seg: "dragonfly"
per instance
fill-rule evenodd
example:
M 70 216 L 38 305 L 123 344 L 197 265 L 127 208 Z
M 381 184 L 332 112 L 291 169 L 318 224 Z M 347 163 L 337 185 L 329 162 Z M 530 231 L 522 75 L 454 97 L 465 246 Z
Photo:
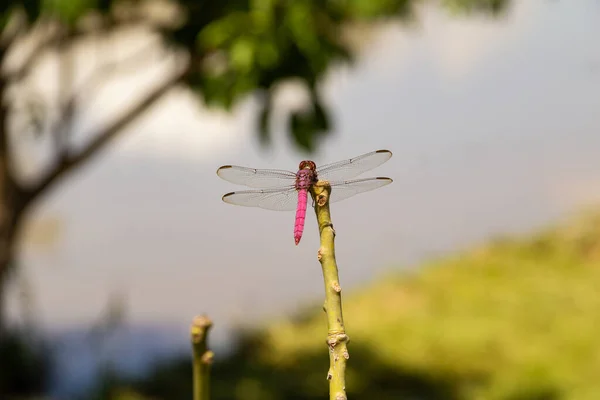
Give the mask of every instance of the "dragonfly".
M 320 180 L 327 180 L 331 188 L 329 203 L 337 202 L 351 197 L 357 194 L 367 192 L 384 186 L 393 182 L 392 178 L 382 177 L 351 179 L 384 163 L 392 157 L 392 152 L 388 150 L 376 150 L 356 157 L 324 165 L 319 167 L 311 160 L 300 161 L 298 172 L 274 169 L 257 169 L 233 165 L 221 166 L 217 171 L 217 175 L 221 178 L 232 183 L 260 189 L 238 191 L 225 194 L 222 198 L 224 202 L 235 205 L 260 208 L 277 211 L 289 211 L 296 210 L 296 215 L 294 229 L 294 239 L 297 246 L 302 238 L 310 188 Z

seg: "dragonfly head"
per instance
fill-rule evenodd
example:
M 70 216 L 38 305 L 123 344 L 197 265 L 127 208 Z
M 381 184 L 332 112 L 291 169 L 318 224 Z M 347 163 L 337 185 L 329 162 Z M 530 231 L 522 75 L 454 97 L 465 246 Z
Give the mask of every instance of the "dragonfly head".
M 300 162 L 299 167 L 300 170 L 308 169 L 314 172 L 316 169 L 316 165 L 313 161 L 307 160 L 303 160 L 305 161 Z

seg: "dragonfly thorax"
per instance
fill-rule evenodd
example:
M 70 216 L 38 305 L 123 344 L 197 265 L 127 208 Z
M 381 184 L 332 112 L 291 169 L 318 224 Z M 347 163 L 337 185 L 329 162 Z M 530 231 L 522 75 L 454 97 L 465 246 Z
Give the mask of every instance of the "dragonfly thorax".
M 316 165 L 313 161 L 305 160 L 299 163 L 299 170 L 296 175 L 296 181 L 295 185 L 297 190 L 303 189 L 308 190 L 312 184 L 317 181 L 316 172 Z
M 313 170 L 306 168 L 307 169 L 302 169 L 297 172 L 296 177 L 296 181 L 295 185 L 297 190 L 303 189 L 308 190 L 312 184 L 316 182 L 316 174 Z

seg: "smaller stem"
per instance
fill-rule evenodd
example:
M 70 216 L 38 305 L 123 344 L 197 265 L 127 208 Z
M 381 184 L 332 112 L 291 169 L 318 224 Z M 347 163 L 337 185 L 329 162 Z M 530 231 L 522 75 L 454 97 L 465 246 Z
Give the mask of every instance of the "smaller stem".
M 198 316 L 194 318 L 190 329 L 193 352 L 193 400 L 210 400 L 210 366 L 212 363 L 214 353 L 207 348 L 207 340 L 208 332 L 212 325 L 212 321 L 206 316 Z

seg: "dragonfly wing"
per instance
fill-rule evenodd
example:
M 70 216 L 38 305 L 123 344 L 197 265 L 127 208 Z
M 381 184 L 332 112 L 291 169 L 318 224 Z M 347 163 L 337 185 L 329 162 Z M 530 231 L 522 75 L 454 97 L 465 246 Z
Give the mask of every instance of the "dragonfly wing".
M 256 169 L 237 166 L 227 165 L 220 167 L 217 171 L 217 175 L 223 179 L 232 183 L 255 188 L 263 188 L 287 186 L 295 185 L 296 174 L 290 171 L 266 169 Z
M 357 176 L 382 164 L 391 158 L 392 152 L 388 150 L 378 150 L 352 158 L 325 165 L 317 168 L 317 175 L 319 179 L 333 181 L 346 180 Z
M 224 202 L 231 204 L 249 207 L 258 207 L 269 210 L 280 211 L 291 211 L 296 209 L 298 197 L 296 188 L 287 186 L 286 187 L 258 190 L 253 190 L 233 192 L 225 194 L 222 198 Z
M 392 178 L 380 177 L 368 178 L 336 182 L 330 182 L 331 188 L 330 203 L 337 202 L 351 197 L 357 194 L 362 193 L 376 189 L 389 184 L 393 182 Z

